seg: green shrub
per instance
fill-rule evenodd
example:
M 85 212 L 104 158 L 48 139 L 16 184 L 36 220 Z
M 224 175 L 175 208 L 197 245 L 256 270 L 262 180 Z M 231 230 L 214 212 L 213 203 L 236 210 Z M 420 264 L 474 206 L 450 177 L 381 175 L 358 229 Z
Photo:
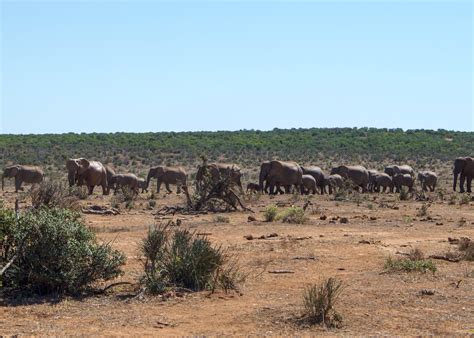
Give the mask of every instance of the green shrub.
M 432 260 L 413 260 L 408 258 L 400 259 L 393 259 L 392 257 L 388 257 L 385 263 L 384 267 L 385 271 L 390 272 L 404 271 L 405 272 L 425 272 L 430 271 L 434 274 L 437 270 L 436 266 Z
M 168 225 L 156 225 L 149 228 L 148 235 L 143 241 L 141 247 L 141 252 L 144 258 L 144 269 L 145 273 L 141 280 L 147 292 L 154 294 L 161 293 L 170 288 L 180 287 L 196 291 L 221 287 L 226 290 L 236 288 L 236 285 L 242 281 L 240 272 L 233 257 L 220 247 L 214 245 L 206 238 L 202 238 L 186 230 L 169 230 Z
M 334 307 L 338 300 L 343 290 L 343 283 L 334 278 L 330 278 L 318 284 L 312 285 L 306 288 L 303 293 L 303 303 L 305 319 L 309 321 L 312 324 L 322 324 L 329 327 L 336 327 L 341 324 L 342 318 L 336 311 Z
M 271 222 L 275 221 L 278 213 L 278 209 L 277 206 L 273 205 L 268 205 L 264 210 L 264 214 L 263 214 L 265 222 Z
M 63 294 L 76 294 L 92 286 L 94 282 L 113 279 L 122 273 L 121 267 L 125 262 L 125 256 L 117 250 L 113 250 L 109 244 L 99 244 L 96 240 L 94 233 L 85 225 L 78 213 L 66 209 L 41 207 L 21 215 L 17 223 L 12 222 L 12 213 L 4 210 L 0 213 L 3 234 L 6 239 L 2 244 L 2 263 L 9 261 L 17 254 L 17 257 L 6 271 L 2 278 L 3 286 L 40 294 L 58 293 Z M 8 244 L 8 250 L 3 249 Z
M 405 201 L 410 199 L 409 191 L 403 187 L 400 189 L 399 196 L 400 201 Z
M 214 222 L 219 223 L 230 223 L 230 218 L 222 215 L 216 215 L 214 218 Z
M 278 218 L 282 220 L 283 223 L 299 224 L 303 224 L 307 221 L 307 217 L 305 216 L 305 212 L 303 208 L 293 206 L 293 207 L 288 208 L 278 215 Z

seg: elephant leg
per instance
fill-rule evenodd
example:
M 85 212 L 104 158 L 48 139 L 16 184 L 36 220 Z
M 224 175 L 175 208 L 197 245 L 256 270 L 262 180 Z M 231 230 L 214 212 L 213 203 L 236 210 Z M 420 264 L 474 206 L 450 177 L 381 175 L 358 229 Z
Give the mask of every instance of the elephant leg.
M 157 183 L 157 193 L 161 192 L 160 191 L 160 188 L 162 183 L 158 178 Z
M 21 190 L 21 186 L 22 182 L 19 178 L 15 176 L 15 192 L 18 192 L 18 190 Z
M 472 191 L 472 177 L 468 176 L 470 177 L 467 177 L 466 184 L 466 188 L 468 193 L 471 193 Z
M 165 187 L 168 193 L 172 193 L 171 188 L 170 190 L 169 183 L 167 182 L 165 182 Z M 179 185 L 178 186 L 179 188 Z
M 89 195 L 92 195 L 93 194 L 94 186 L 95 185 L 92 185 L 88 186 L 89 191 Z
M 460 192 L 463 193 L 465 192 L 464 188 L 465 176 L 466 175 L 462 174 L 460 176 L 459 187 L 460 185 Z
M 177 185 L 177 194 L 180 194 L 181 192 L 181 185 L 179 182 Z

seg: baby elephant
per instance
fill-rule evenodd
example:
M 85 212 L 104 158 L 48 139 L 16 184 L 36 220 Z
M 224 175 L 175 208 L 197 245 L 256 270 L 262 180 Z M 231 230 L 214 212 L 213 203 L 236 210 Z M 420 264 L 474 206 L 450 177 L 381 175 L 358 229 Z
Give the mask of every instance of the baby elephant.
M 423 191 L 428 191 L 427 187 L 432 193 L 435 189 L 437 184 L 437 178 L 438 180 L 437 174 L 431 171 L 424 171 L 419 173 L 418 174 L 418 179 L 420 182 Z
M 118 189 L 120 188 L 123 190 L 126 186 L 136 194 L 140 193 L 139 192 L 138 187 L 139 189 L 139 182 L 137 176 L 133 174 L 129 173 L 130 174 L 117 174 L 112 176 L 108 183 L 109 189 L 112 188 L 114 189 L 114 194 L 116 194 Z
M 311 192 L 312 194 L 316 194 L 316 182 L 315 178 L 311 175 L 303 175 L 302 177 L 301 194 L 308 194 Z
M 141 189 L 141 193 L 148 192 L 148 185 L 146 180 L 142 178 L 138 178 L 138 188 Z
M 397 194 L 398 193 L 400 192 L 402 187 L 404 186 L 408 187 L 410 193 L 411 191 L 412 193 L 414 182 L 414 178 L 409 174 L 395 174 L 393 177 L 393 183 L 396 189 Z
M 387 174 L 383 173 L 379 173 L 374 177 L 373 190 L 376 192 L 380 192 L 380 188 L 382 187 L 382 191 L 385 193 L 388 187 L 388 192 L 393 192 L 394 184 L 392 180 L 392 177 Z
M 258 184 L 254 183 L 248 183 L 247 185 L 246 192 L 248 193 L 250 190 L 250 193 L 257 193 L 260 189 Z

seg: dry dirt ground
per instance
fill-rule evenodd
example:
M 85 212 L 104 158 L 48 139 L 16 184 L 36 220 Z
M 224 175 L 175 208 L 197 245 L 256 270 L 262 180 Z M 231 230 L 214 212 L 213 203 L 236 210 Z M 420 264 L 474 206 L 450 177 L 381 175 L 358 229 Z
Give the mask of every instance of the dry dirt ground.
M 29 303 L 0 305 L 0 335 L 93 335 L 97 334 L 124 335 L 225 335 L 229 334 L 280 335 L 427 335 L 474 334 L 474 262 L 463 261 L 456 263 L 436 259 L 437 273 L 383 273 L 384 263 L 388 256 L 399 257 L 415 248 L 421 249 L 426 255 L 439 254 L 457 250 L 447 238 L 474 237 L 474 203 L 459 205 L 460 193 L 454 206 L 448 203 L 451 193 L 442 201 L 437 199 L 437 193 L 429 193 L 435 201 L 428 210 L 429 218 L 417 215 L 423 202 L 397 200 L 399 195 L 367 194 L 359 201 L 336 202 L 329 196 L 309 196 L 313 204 L 308 209 L 308 222 L 303 225 L 263 222 L 263 209 L 270 204 L 278 204 L 282 209 L 291 205 L 302 206 L 309 197 L 284 195 L 275 197 L 263 196 L 248 201 L 248 206 L 254 210 L 257 221 L 248 222 L 249 212 L 224 213 L 231 222 L 217 223 L 214 214 L 191 216 L 176 215 L 167 218 L 182 220 L 181 227 L 208 234 L 209 239 L 238 255 L 242 269 L 250 274 L 239 292 L 194 293 L 181 295 L 164 300 L 158 297 L 137 298 L 130 287 L 111 288 L 105 295 L 87 297 L 82 299 L 67 298 L 59 301 L 32 298 Z M 149 225 L 167 220 L 153 215 L 162 206 L 183 203 L 181 196 L 161 194 L 152 210 L 148 209 L 148 194 L 143 194 L 132 209 L 127 211 L 122 205 L 121 214 L 114 216 L 84 215 L 86 222 L 103 241 L 113 241 L 113 246 L 125 252 L 128 257 L 124 276 L 118 280 L 136 282 L 142 271 L 137 248 Z M 326 329 L 320 326 L 303 327 L 296 320 L 302 313 L 302 293 L 305 286 L 327 277 L 338 277 L 346 286 L 337 307 L 344 320 L 340 329 Z M 101 196 L 97 193 L 81 203 L 85 205 L 111 205 L 111 196 Z M 278 233 L 274 238 L 247 240 L 244 235 L 256 236 Z M 15 195 L 12 191 L 3 193 L 4 201 L 12 201 Z M 290 274 L 270 274 L 275 269 L 292 270 Z M 434 290 L 434 295 L 421 295 L 421 289 Z M 348 217 L 348 223 L 340 223 L 340 217 Z M 294 259 L 300 257 L 314 257 L 314 259 Z M 327 219 L 321 220 L 320 215 L 326 215 Z

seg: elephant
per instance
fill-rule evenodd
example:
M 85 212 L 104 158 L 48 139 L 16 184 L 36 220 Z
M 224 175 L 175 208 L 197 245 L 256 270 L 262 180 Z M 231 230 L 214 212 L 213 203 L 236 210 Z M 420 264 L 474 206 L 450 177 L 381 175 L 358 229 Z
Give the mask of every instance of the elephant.
M 40 167 L 34 166 L 17 165 L 13 165 L 5 168 L 2 177 L 2 190 L 4 190 L 4 178 L 7 177 L 7 178 L 14 177 L 15 179 L 15 192 L 18 192 L 18 190 L 24 190 L 21 186 L 23 182 L 28 183 L 35 184 L 42 183 L 44 176 L 44 172 Z
M 350 179 L 354 184 L 362 189 L 362 192 L 366 192 L 368 187 L 369 179 L 369 174 L 366 168 L 362 166 L 348 166 L 342 165 L 331 170 L 331 175 L 337 174 L 346 179 Z
M 172 192 L 169 186 L 170 184 L 177 185 L 177 193 L 179 194 L 181 191 L 181 187 L 187 185 L 187 174 L 185 170 L 181 167 L 157 166 L 149 169 L 147 177 L 147 188 L 152 178 L 157 178 L 157 193 L 160 193 L 161 184 L 164 183 L 167 191 L 170 193 Z
M 466 181 L 466 189 L 468 193 L 472 193 L 471 187 L 472 189 L 472 180 L 474 177 L 474 157 L 460 157 L 455 159 L 454 163 L 453 174 L 453 191 L 456 191 L 456 188 L 458 176 L 460 176 L 459 187 L 460 185 L 460 192 L 463 193 L 465 192 L 464 187 L 464 181 Z
M 370 170 L 367 170 L 369 175 L 369 180 L 368 187 L 367 187 L 370 192 L 374 192 L 375 190 L 376 177 L 380 174 L 377 170 L 372 169 L 368 169 Z
M 138 178 L 138 188 L 140 188 L 142 193 L 147 192 L 148 192 L 148 185 L 146 180 L 142 178 Z
M 112 188 L 114 189 L 114 194 L 116 194 L 118 189 L 121 188 L 122 190 L 126 187 L 127 187 L 136 194 L 138 195 L 139 191 L 139 183 L 138 178 L 136 175 L 129 173 L 125 174 L 116 174 L 111 177 L 109 184 L 109 189 Z
M 256 193 L 260 191 L 259 189 L 259 185 L 256 183 L 248 183 L 246 189 L 247 194 L 250 190 L 250 193 Z
M 293 186 L 299 190 L 302 183 L 302 178 L 303 172 L 300 166 L 296 162 L 286 161 L 281 161 L 275 160 L 271 161 L 262 163 L 259 176 L 259 186 L 262 191 L 264 187 L 263 185 L 265 181 L 269 188 L 269 194 L 275 194 L 274 188 L 276 187 L 278 192 L 280 192 L 279 186 L 289 187 Z
M 103 194 L 107 195 L 109 191 L 108 189 L 107 174 L 106 169 L 102 163 L 98 161 L 90 161 L 84 158 L 79 158 L 77 159 L 71 159 L 67 160 L 66 165 L 67 170 L 68 168 L 68 176 L 69 186 L 73 186 L 75 183 L 79 186 L 84 184 L 88 187 L 88 191 L 89 195 L 92 195 L 94 187 L 99 185 L 102 186 Z
M 325 174 L 321 168 L 316 166 L 306 167 L 301 166 L 302 172 L 303 170 L 303 175 L 310 175 L 314 178 L 316 182 L 316 186 L 320 189 L 320 193 L 323 194 L 325 190 L 324 185 L 324 176 Z
M 302 175 L 302 181 L 301 190 L 301 194 L 305 194 L 307 195 L 311 192 L 313 195 L 316 194 L 317 188 L 317 183 L 315 179 L 312 175 L 306 174 L 308 175 Z
M 331 194 L 336 191 L 340 190 L 344 185 L 344 181 L 342 177 L 340 175 L 336 174 L 332 175 L 324 174 L 323 181 L 323 188 L 326 193 L 326 186 L 328 189 L 327 193 Z
M 403 174 L 397 173 L 399 174 L 396 174 L 392 177 L 393 183 L 396 189 L 397 194 L 398 193 L 400 192 L 402 187 L 404 186 L 408 187 L 410 193 L 411 192 L 412 192 L 414 184 L 414 178 L 409 174 Z
M 428 191 L 428 189 L 432 192 L 435 190 L 437 183 L 438 178 L 436 173 L 431 171 L 421 171 L 423 172 L 419 172 L 417 177 L 420 182 L 423 191 Z
M 243 194 L 243 189 L 241 181 L 242 175 L 240 167 L 234 164 L 220 163 L 213 163 L 199 166 L 196 175 L 196 182 L 198 185 L 202 183 L 206 172 L 210 174 L 213 183 L 217 183 L 219 180 L 228 176 L 232 185 L 236 185 L 240 190 Z
M 267 194 L 269 193 L 269 180 L 265 179 L 264 180 L 262 183 L 262 187 L 260 188 L 259 186 L 259 190 Z M 271 161 L 263 161 L 261 165 L 261 171 L 264 170 L 266 171 L 269 170 Z M 278 184 L 277 189 L 277 193 L 282 194 L 284 194 L 285 193 Z M 289 193 L 290 189 L 291 191 L 290 187 L 285 187 L 286 192 Z M 263 184 L 264 182 L 264 186 Z
M 384 170 L 385 173 L 393 177 L 396 174 L 408 174 L 414 178 L 415 178 L 415 172 L 411 166 L 407 165 L 389 165 L 391 166 L 386 166 Z
M 378 192 L 380 192 L 380 187 L 383 187 L 382 192 L 386 193 L 386 191 L 388 187 L 388 192 L 393 192 L 394 186 L 393 180 L 391 176 L 385 173 L 378 173 L 378 175 L 374 176 L 373 181 L 373 191 Z

